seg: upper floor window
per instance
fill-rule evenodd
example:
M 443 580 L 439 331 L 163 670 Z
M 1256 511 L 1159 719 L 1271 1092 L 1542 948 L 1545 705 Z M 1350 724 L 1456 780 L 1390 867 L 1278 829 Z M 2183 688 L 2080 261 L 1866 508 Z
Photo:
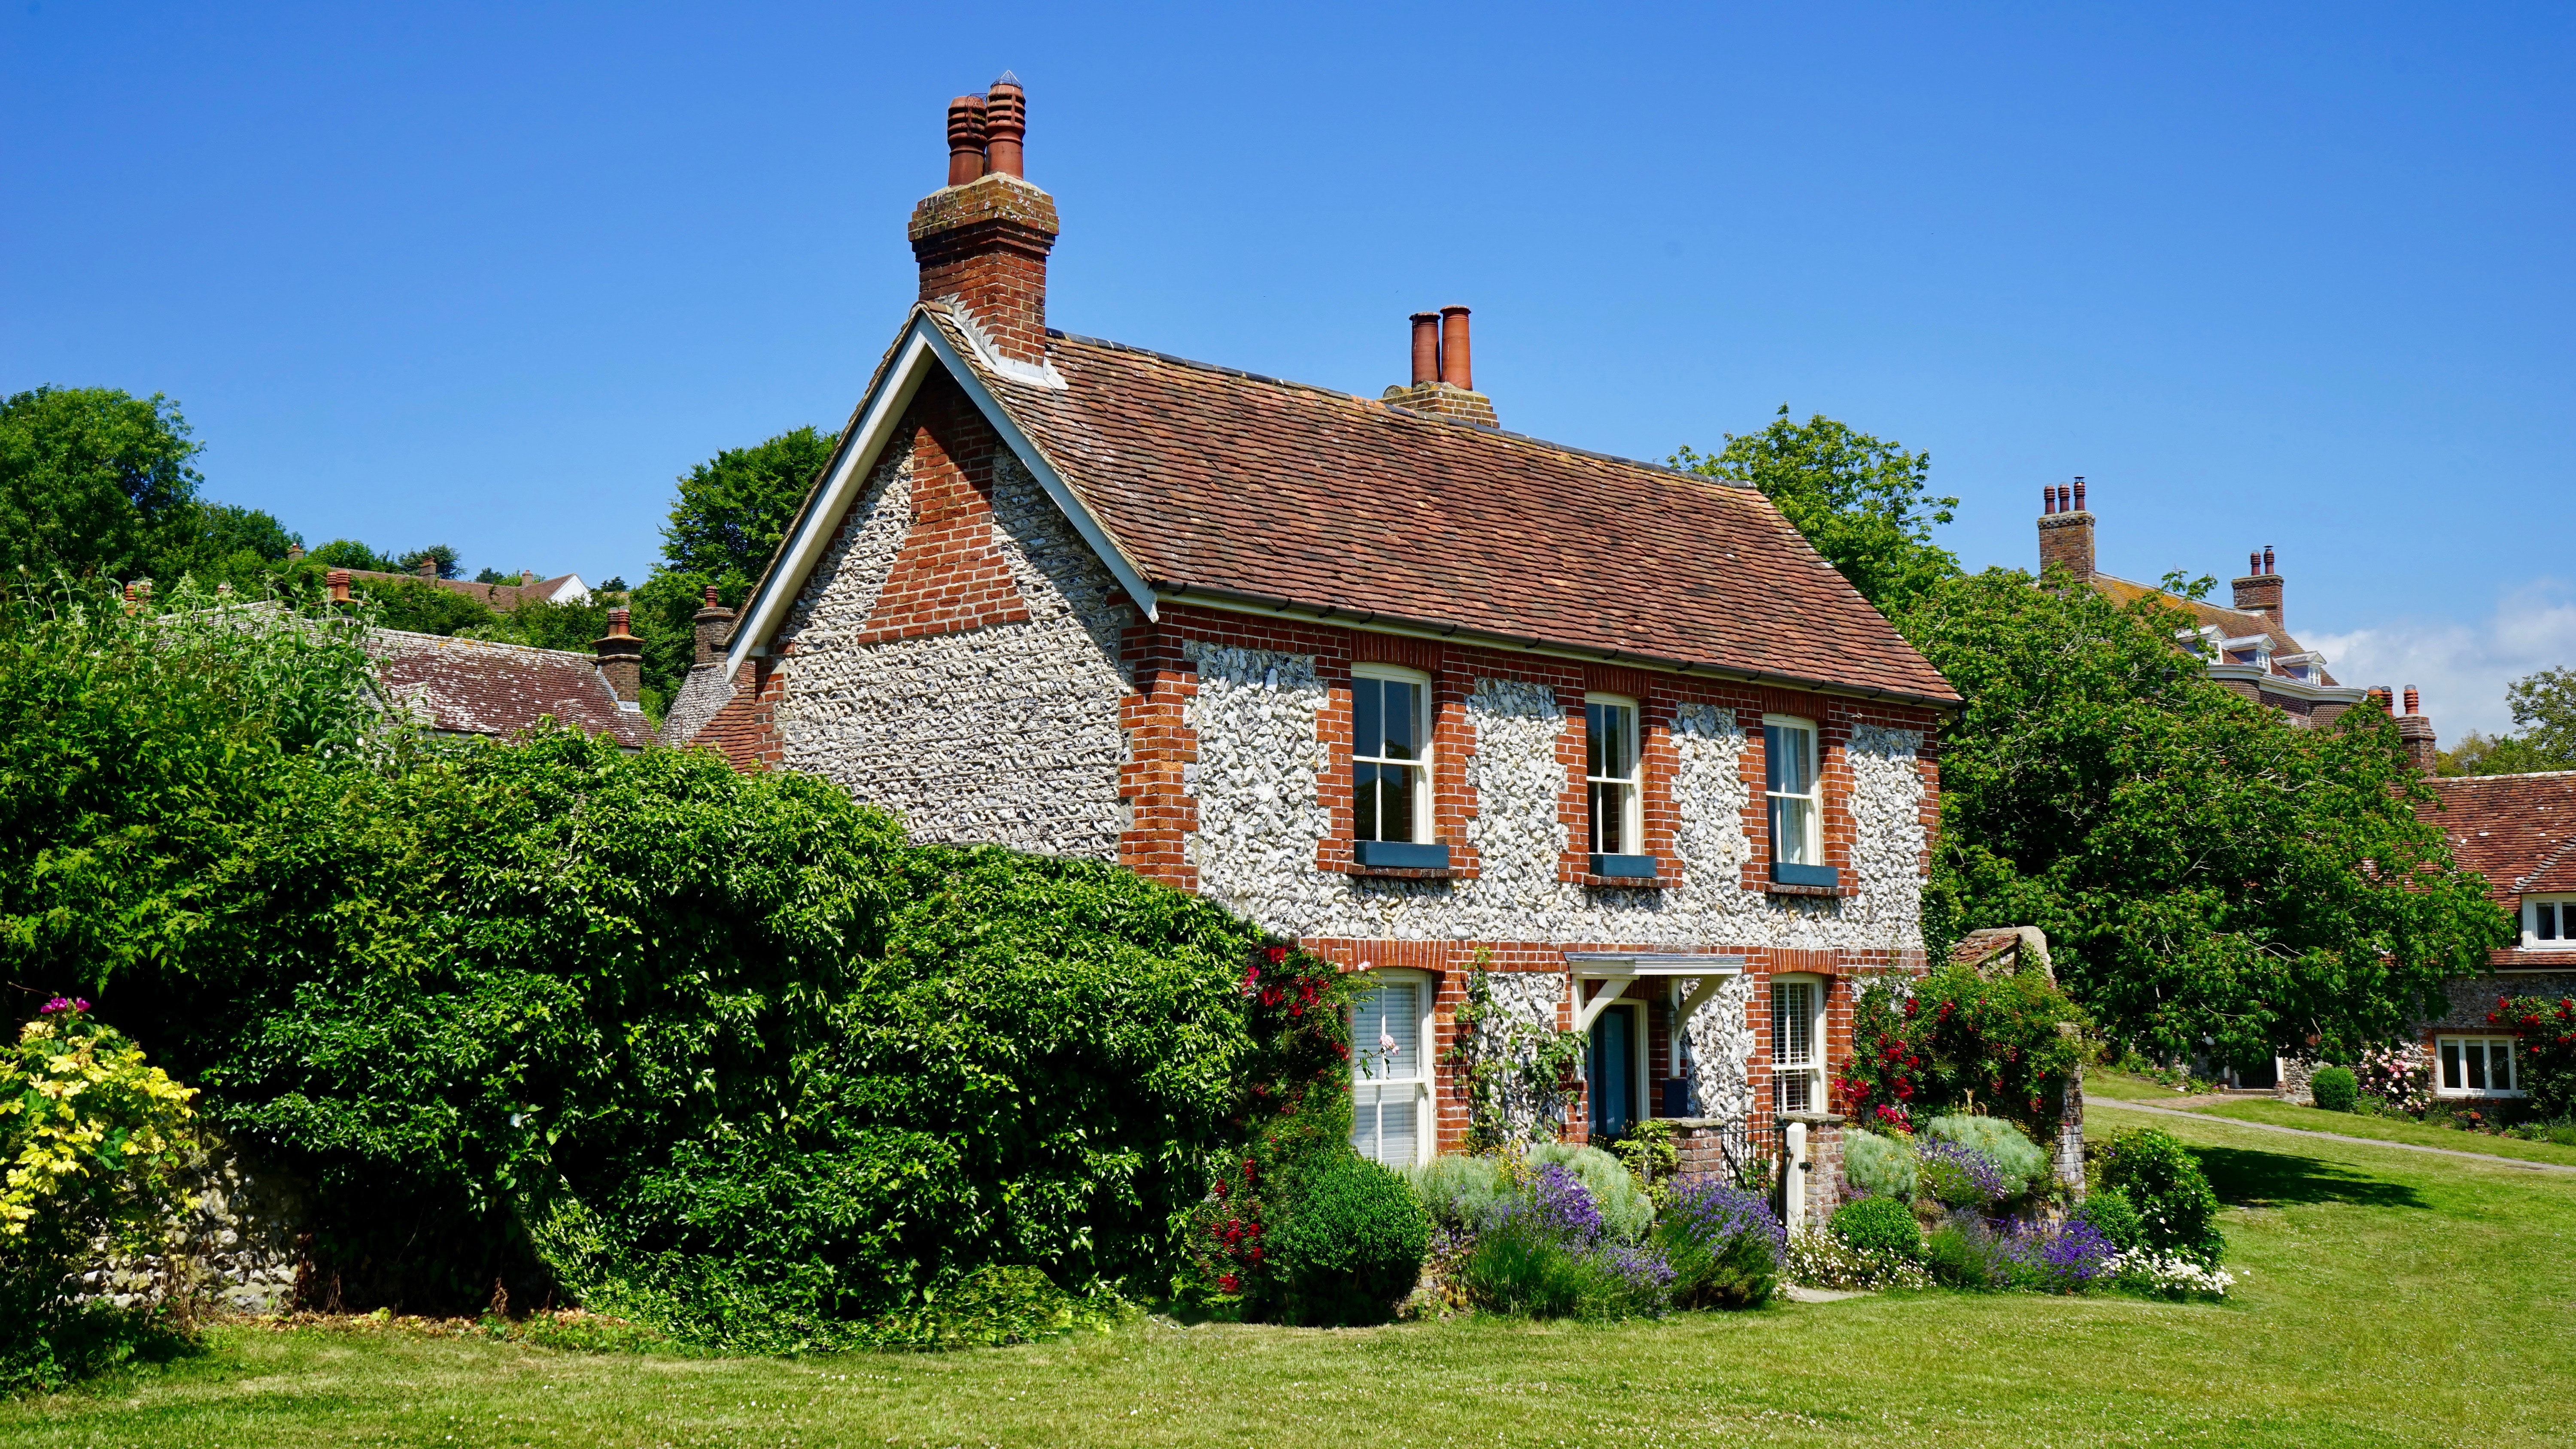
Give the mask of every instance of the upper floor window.
M 1429 679 L 1423 674 L 1390 666 L 1355 666 L 1352 680 L 1355 836 L 1359 841 L 1426 842 L 1431 838 L 1431 801 L 1429 785 Z
M 2526 949 L 2576 951 L 2576 895 L 2526 897 L 2523 902 L 2521 944 Z
M 2514 1058 L 2515 1037 L 2459 1037 L 2445 1036 L 2437 1038 L 2438 1075 L 2436 1094 L 2444 1096 L 2526 1096 L 2518 1080 Z
M 1771 856 L 1773 863 L 1813 867 L 1822 865 L 1815 725 L 1809 720 L 1783 715 L 1764 716 L 1766 778 Z
M 1586 774 L 1589 805 L 1589 851 L 1603 855 L 1642 854 L 1637 709 L 1634 702 L 1617 696 L 1595 694 L 1587 696 L 1587 755 Z

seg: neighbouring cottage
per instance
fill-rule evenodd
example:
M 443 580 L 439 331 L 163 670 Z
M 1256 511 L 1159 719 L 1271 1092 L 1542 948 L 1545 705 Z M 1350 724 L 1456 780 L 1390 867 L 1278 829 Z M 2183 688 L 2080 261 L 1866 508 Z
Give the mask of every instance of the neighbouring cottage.
M 1919 901 L 1938 810 L 1937 733 L 1957 694 L 1752 488 L 1507 433 L 1473 381 L 1467 308 L 1411 318 L 1411 383 L 1367 399 L 1047 329 L 1043 302 L 1056 206 L 1021 175 L 1025 98 L 1009 81 L 949 108 L 950 180 L 912 214 L 921 293 L 739 621 L 710 600 L 664 738 L 720 747 L 741 767 L 810 770 L 901 813 L 914 836 L 1111 861 L 1217 901 L 1376 980 L 1357 1024 L 1359 1147 L 1381 1161 L 1413 1162 L 1460 1141 L 1468 1107 L 1443 1059 L 1470 971 L 1483 962 L 1505 1012 L 1588 1035 L 1589 1065 L 1564 1130 L 1575 1139 L 1615 1135 L 1647 1115 L 1691 1119 L 1695 1148 L 1740 1152 L 1788 1116 L 1826 1128 L 1853 995 L 1874 977 L 1924 970 Z
M 587 653 L 397 630 L 375 629 L 365 632 L 360 645 L 375 662 L 378 681 L 387 696 L 431 733 L 453 737 L 516 738 L 549 718 L 590 735 L 608 735 L 630 754 L 653 742 L 653 732 L 640 707 L 641 641 L 629 632 L 629 611 L 609 610 L 609 632 Z M 334 569 L 327 574 L 330 597 L 339 604 L 351 601 L 350 571 Z
M 334 571 L 345 574 L 352 582 L 386 584 L 415 581 L 474 600 L 499 613 L 507 613 L 524 603 L 582 604 L 590 600 L 589 586 L 575 573 L 542 579 L 532 571 L 523 571 L 516 583 L 500 584 L 441 577 L 435 560 L 424 558 L 410 573 L 352 569 Z M 301 557 L 304 551 L 299 547 L 290 551 L 290 557 Z

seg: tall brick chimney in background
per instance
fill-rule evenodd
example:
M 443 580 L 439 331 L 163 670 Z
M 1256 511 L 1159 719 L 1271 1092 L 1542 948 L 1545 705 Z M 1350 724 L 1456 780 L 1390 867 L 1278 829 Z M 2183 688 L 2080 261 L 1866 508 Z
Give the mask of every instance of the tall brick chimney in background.
M 719 663 L 735 617 L 734 612 L 721 606 L 715 585 L 706 585 L 704 591 L 702 608 L 693 615 L 695 634 L 694 666 L 709 666 Z
M 640 701 L 640 659 L 643 642 L 629 633 L 630 612 L 625 606 L 608 610 L 608 633 L 594 643 L 597 666 L 622 704 Z
M 948 113 L 949 184 L 918 203 L 907 231 L 920 269 L 920 299 L 948 303 L 967 315 L 997 356 L 1035 367 L 1045 363 L 1045 299 L 1047 258 L 1060 229 L 1052 197 L 1023 179 L 1025 96 L 1015 78 L 1006 72 L 985 97 L 963 96 L 951 101 Z
M 2078 582 L 2089 582 L 2095 573 L 2095 516 L 2086 508 L 2085 481 L 2079 476 L 2071 484 L 2043 488 L 2043 515 L 2038 519 L 2039 561 L 2043 573 L 2052 566 L 2065 568 Z
M 2408 685 L 2403 690 L 2404 713 L 2397 718 L 2397 726 L 2411 764 L 2421 774 L 2432 775 L 2437 767 L 2437 736 L 2429 717 L 2420 712 L 2420 696 L 2416 686 Z
M 1412 411 L 1499 429 L 1499 420 L 1489 397 L 1473 390 L 1469 308 L 1454 305 L 1411 315 L 1411 385 L 1389 386 L 1381 399 Z
M 2273 550 L 2267 545 L 2260 551 L 2249 555 L 2249 574 L 2233 579 L 2233 607 L 2239 612 L 2261 615 L 2277 628 L 2287 629 L 2283 618 L 2283 581 L 2275 570 Z

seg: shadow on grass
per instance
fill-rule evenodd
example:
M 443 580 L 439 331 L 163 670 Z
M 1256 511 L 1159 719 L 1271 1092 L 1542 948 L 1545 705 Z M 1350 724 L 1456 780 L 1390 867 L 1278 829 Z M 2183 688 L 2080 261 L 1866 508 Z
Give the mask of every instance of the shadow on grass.
M 2341 1165 L 2286 1154 L 2229 1147 L 2192 1148 L 2219 1199 L 2230 1205 L 2267 1207 L 2334 1202 L 2376 1207 L 2428 1209 L 2430 1205 L 2411 1187 L 2367 1175 Z

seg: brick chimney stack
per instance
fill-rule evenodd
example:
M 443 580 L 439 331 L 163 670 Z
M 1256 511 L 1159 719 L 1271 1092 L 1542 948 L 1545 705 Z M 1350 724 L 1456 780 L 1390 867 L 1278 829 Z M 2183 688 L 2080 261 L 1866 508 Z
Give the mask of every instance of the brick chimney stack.
M 2043 489 L 2044 513 L 2039 519 L 2039 564 L 2043 573 L 2052 566 L 2064 568 L 2077 582 L 2089 582 L 2095 573 L 2095 516 L 2083 506 L 2084 480 L 2079 477 L 2070 485 L 2056 485 Z
M 1006 73 L 980 102 L 970 95 L 951 102 L 948 113 L 949 185 L 919 202 L 907 230 L 920 270 L 920 299 L 947 303 L 965 315 L 995 354 L 1007 361 L 1036 367 L 1045 364 L 1045 299 L 1047 259 L 1060 228 L 1052 197 L 1024 180 L 1025 96 L 1015 78 Z
M 325 573 L 330 602 L 344 604 L 352 601 L 350 572 L 346 569 L 331 569 Z
M 640 661 L 643 642 L 629 633 L 630 612 L 625 606 L 608 610 L 608 633 L 594 643 L 597 665 L 622 705 L 640 701 Z
M 719 663 L 735 617 L 734 612 L 722 606 L 715 586 L 709 585 L 704 588 L 703 605 L 693 617 L 695 632 L 694 666 L 711 666 Z
M 1490 398 L 1474 391 L 1468 307 L 1451 305 L 1434 312 L 1411 313 L 1411 385 L 1388 386 L 1381 399 L 1414 412 L 1455 419 L 1492 429 L 1500 426 Z
M 2403 690 L 2404 713 L 2397 718 L 2397 726 L 2411 764 L 2420 774 L 2431 775 L 2436 771 L 2437 736 L 2429 717 L 2420 712 L 2420 696 L 2417 687 L 2410 685 Z
M 435 556 L 425 556 L 415 566 L 414 572 L 418 577 L 435 582 L 440 576 L 439 564 Z
M 2234 608 L 2239 612 L 2261 615 L 2276 628 L 2287 629 L 2283 617 L 2283 581 L 2275 570 L 2273 550 L 2268 545 L 2249 556 L 2249 573 L 2232 581 Z

